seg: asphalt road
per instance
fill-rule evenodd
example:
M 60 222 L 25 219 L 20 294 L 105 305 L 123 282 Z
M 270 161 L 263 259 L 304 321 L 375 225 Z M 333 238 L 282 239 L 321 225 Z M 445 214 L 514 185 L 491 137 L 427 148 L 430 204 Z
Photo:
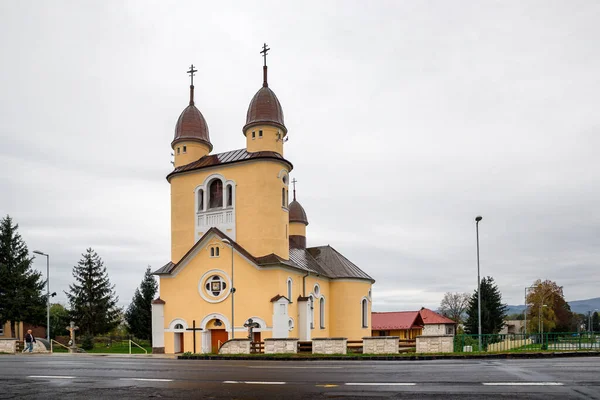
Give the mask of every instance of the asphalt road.
M 0 399 L 110 399 L 170 398 L 185 399 L 313 399 L 344 398 L 357 399 L 374 398 L 515 399 L 600 399 L 600 357 L 543 359 L 496 360 L 372 361 L 219 361 L 180 360 L 137 356 L 126 357 L 79 355 L 21 355 L 0 355 Z

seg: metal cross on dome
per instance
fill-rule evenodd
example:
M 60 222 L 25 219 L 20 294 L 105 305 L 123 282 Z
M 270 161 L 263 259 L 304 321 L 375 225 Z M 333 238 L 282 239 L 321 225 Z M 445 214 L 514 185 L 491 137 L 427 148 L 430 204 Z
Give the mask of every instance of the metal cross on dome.
M 187 73 L 190 74 L 191 80 L 191 84 L 193 87 L 193 79 L 195 72 L 197 72 L 196 68 L 195 70 L 193 64 L 191 64 L 190 69 Z
M 263 54 L 264 62 L 264 66 L 266 66 L 266 60 L 267 52 L 270 51 L 270 48 L 268 48 L 266 43 L 264 43 L 263 48 L 263 50 L 259 53 Z
M 296 200 L 296 185 L 297 181 L 294 177 L 292 180 L 293 188 L 293 200 Z

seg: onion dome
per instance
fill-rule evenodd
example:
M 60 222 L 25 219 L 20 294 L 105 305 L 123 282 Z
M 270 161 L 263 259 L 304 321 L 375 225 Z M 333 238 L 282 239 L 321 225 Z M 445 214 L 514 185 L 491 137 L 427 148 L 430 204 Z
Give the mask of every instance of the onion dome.
M 267 76 L 266 53 L 267 50 L 266 43 L 263 51 L 265 59 L 265 64 L 263 67 L 263 85 L 254 96 L 251 101 L 247 113 L 246 124 L 243 129 L 244 133 L 250 127 L 261 124 L 267 124 L 274 125 L 287 133 L 287 129 L 284 124 L 284 119 L 282 107 L 275 93 L 268 87 Z
M 293 194 L 293 201 L 288 205 L 289 215 L 289 223 L 295 222 L 302 223 L 305 225 L 309 224 L 306 213 L 304 209 L 299 202 L 296 201 L 296 191 L 294 187 Z
M 190 84 L 190 101 L 188 107 L 185 108 L 179 117 L 175 128 L 174 139 L 172 143 L 172 147 L 177 143 L 183 141 L 194 141 L 206 144 L 211 152 L 213 147 L 210 141 L 209 134 L 209 130 L 205 119 L 202 114 L 194 104 L 194 86 Z

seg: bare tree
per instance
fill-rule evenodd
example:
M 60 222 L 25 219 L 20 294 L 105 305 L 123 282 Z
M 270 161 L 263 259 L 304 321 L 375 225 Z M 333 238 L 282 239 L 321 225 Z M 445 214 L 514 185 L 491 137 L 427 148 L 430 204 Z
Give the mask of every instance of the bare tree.
M 438 311 L 443 315 L 453 320 L 458 323 L 461 323 L 463 319 L 463 315 L 468 307 L 469 303 L 470 296 L 466 293 L 454 293 L 446 292 L 442 300 Z

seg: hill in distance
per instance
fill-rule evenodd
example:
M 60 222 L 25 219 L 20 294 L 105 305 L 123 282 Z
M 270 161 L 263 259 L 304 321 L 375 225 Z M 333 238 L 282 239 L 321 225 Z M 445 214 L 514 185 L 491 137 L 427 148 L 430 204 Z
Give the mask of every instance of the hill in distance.
M 582 300 L 568 301 L 572 311 L 576 313 L 588 315 L 586 314 L 590 311 L 594 312 L 597 310 L 600 314 L 600 297 Z M 523 305 L 510 305 L 509 304 L 507 314 L 523 313 L 525 306 Z

